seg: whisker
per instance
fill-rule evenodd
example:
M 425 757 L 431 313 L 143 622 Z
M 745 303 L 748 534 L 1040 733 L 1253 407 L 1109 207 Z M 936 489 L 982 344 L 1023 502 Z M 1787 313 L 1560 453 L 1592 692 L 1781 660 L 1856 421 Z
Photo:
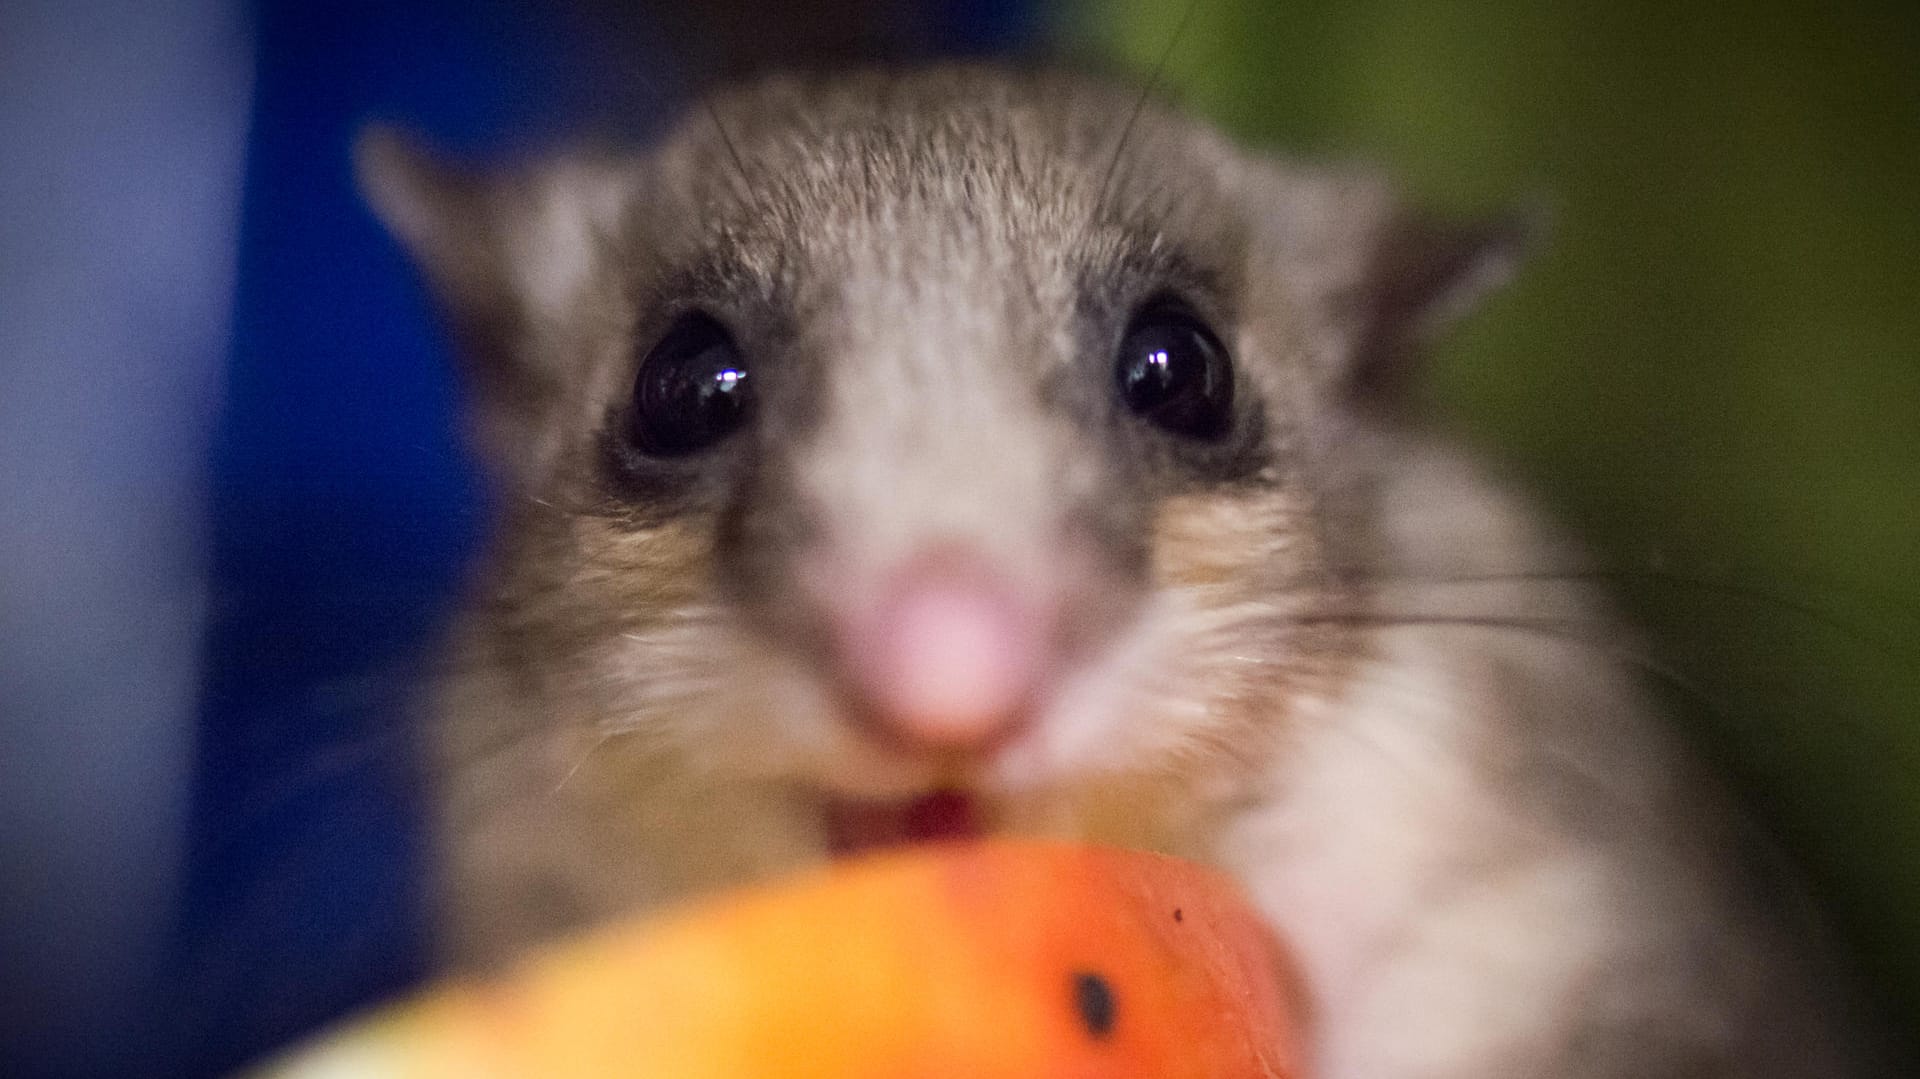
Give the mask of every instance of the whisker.
M 400 717 L 391 717 L 384 726 L 303 754 L 293 767 L 276 769 L 271 782 L 252 784 L 239 799 L 222 803 L 217 824 L 198 840 L 214 850 L 223 850 L 240 841 L 272 815 L 320 794 L 331 783 L 366 773 L 376 764 L 389 763 L 397 757 L 412 767 L 417 750 L 410 723 Z
M 734 168 L 743 195 L 750 195 L 753 189 L 751 180 L 743 158 L 725 126 L 712 98 L 708 96 L 701 99 L 704 112 L 714 128 Z
M 1731 722 L 1724 706 L 1699 683 L 1674 666 L 1644 652 L 1579 631 L 1590 624 L 1580 619 L 1477 615 L 1450 615 L 1390 613 L 1367 611 L 1324 611 L 1300 613 L 1291 616 L 1297 624 L 1327 624 L 1372 627 L 1455 627 L 1520 633 L 1590 649 L 1649 675 L 1678 692 L 1703 709 L 1718 723 Z
M 556 784 L 552 793 L 555 797 L 563 792 L 566 786 L 581 770 L 597 751 L 601 749 L 608 741 L 616 736 L 618 732 L 602 731 L 599 735 L 580 756 L 580 757 Z
M 1083 249 L 1087 238 L 1097 223 L 1117 174 L 1126 149 L 1137 125 L 1144 113 L 1190 23 L 1201 4 L 1201 0 L 1190 0 L 1187 6 L 1128 114 L 1106 166 L 1093 203 L 1074 246 Z
M 1915 659 L 1896 640 L 1838 615 L 1814 603 L 1756 585 L 1741 582 L 1710 579 L 1667 570 L 1599 567 L 1568 570 L 1536 569 L 1505 571 L 1367 576 L 1362 572 L 1359 581 L 1398 585 L 1459 585 L 1516 583 L 1619 584 L 1654 584 L 1746 601 L 1797 617 L 1847 639 L 1850 643 L 1869 648 L 1890 662 Z

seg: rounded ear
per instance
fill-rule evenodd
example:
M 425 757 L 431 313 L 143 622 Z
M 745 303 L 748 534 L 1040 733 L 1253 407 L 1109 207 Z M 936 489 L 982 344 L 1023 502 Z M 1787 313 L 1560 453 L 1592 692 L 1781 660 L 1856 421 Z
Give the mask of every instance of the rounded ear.
M 511 220 L 509 178 L 485 176 L 479 170 L 448 163 L 422 148 L 412 137 L 375 125 L 362 132 L 353 150 L 356 180 L 366 202 L 408 255 L 438 312 L 460 362 L 465 425 L 492 473 L 514 478 L 528 446 L 539 440 L 559 384 L 526 360 L 524 305 L 514 286 L 513 251 L 505 233 Z
M 1546 214 L 1543 206 L 1524 206 L 1492 216 L 1457 220 L 1405 211 L 1389 216 L 1375 235 L 1370 255 L 1350 299 L 1359 331 L 1348 359 L 1344 387 L 1355 397 L 1368 403 L 1394 403 L 1408 394 L 1422 354 L 1447 329 L 1477 308 L 1488 297 L 1508 283 L 1547 231 Z
M 363 197 L 409 254 L 450 331 L 466 383 L 468 422 L 495 473 L 513 482 L 528 480 L 545 466 L 563 437 L 557 412 L 589 356 L 622 321 L 619 241 L 635 180 L 632 170 L 613 160 L 586 155 L 558 155 L 537 168 L 491 172 L 445 163 L 395 131 L 377 126 L 367 129 L 355 146 L 355 169 Z
M 442 161 L 411 138 L 391 128 L 373 124 L 360 134 L 354 148 L 355 177 L 363 198 L 417 264 L 439 300 L 458 313 L 507 299 L 498 265 L 489 184 L 475 172 Z
M 1548 221 L 1544 205 L 1528 204 L 1479 218 L 1450 218 L 1413 209 L 1376 173 L 1354 170 L 1313 169 L 1262 160 L 1255 166 L 1252 213 L 1265 239 L 1269 269 L 1303 307 L 1310 323 L 1326 338 L 1320 378 L 1334 392 L 1356 403 L 1395 405 L 1407 395 L 1418 374 L 1421 357 L 1439 335 L 1509 281 L 1546 234 Z

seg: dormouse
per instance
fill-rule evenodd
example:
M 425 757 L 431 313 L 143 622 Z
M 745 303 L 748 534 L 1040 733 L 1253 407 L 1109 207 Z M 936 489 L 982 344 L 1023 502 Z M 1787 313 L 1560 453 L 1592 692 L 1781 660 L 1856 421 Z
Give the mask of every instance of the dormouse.
M 496 173 L 439 164 L 391 134 L 369 135 L 359 165 L 371 203 L 413 255 L 466 361 L 473 436 L 500 498 L 497 531 L 456 628 L 428 721 L 441 952 L 450 965 L 495 964 L 550 936 L 633 910 L 898 841 L 1012 831 L 1162 849 L 1224 868 L 1244 884 L 1301 964 L 1320 1079 L 1850 1075 L 1858 1068 L 1821 949 L 1751 856 L 1745 827 L 1661 723 L 1603 602 L 1583 584 L 1581 554 L 1481 463 L 1429 427 L 1409 395 L 1424 344 L 1516 269 L 1532 231 L 1525 217 L 1454 223 L 1419 212 L 1378 173 L 1255 153 L 1129 87 L 1075 75 L 953 66 L 753 80 L 707 98 L 651 148 L 562 154 Z

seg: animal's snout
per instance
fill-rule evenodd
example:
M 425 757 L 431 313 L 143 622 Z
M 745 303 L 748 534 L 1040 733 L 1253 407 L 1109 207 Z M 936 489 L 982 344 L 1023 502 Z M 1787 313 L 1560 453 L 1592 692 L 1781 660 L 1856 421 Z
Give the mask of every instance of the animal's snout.
M 1022 590 L 984 559 L 964 551 L 938 550 L 910 560 L 888 578 L 874 603 L 842 615 L 838 642 L 839 660 L 861 719 L 883 740 L 906 747 L 941 752 L 985 751 L 1016 731 L 1034 711 L 1041 692 L 1059 619 L 1057 601 Z

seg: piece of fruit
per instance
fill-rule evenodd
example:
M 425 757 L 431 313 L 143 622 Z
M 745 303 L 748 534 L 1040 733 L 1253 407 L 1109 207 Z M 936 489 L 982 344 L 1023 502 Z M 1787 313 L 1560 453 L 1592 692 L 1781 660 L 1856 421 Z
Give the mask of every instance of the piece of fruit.
M 601 931 L 550 951 L 505 979 L 485 984 L 449 984 L 395 1007 L 261 1073 L 279 1079 L 359 1076 L 428 1079 L 668 1077 L 675 1079 L 941 1079 L 1143 1077 L 1291 1077 L 1299 1075 L 1295 1009 L 1273 940 L 1227 879 L 1190 863 L 1145 853 L 1034 842 L 997 840 L 907 848 Z

